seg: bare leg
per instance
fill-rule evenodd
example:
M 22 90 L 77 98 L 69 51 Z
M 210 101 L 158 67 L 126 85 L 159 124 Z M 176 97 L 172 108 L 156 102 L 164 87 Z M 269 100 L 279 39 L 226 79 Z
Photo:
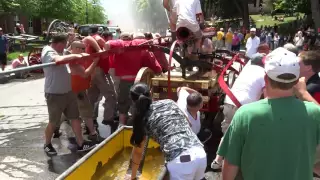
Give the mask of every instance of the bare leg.
M 125 114 L 119 114 L 119 123 L 123 125 L 126 125 L 127 117 L 127 115 Z
M 79 120 L 72 120 L 71 123 L 72 128 L 74 133 L 76 137 L 77 144 L 80 146 L 82 146 L 83 142 L 82 130 L 81 125 L 81 121 Z
M 94 135 L 97 134 L 97 133 L 94 126 L 93 119 L 88 119 L 86 120 L 85 121 L 86 125 L 88 128 L 90 132 L 90 135 Z
M 51 143 L 51 141 L 54 131 L 56 127 L 56 125 L 52 124 L 54 123 L 49 122 L 45 130 L 45 144 L 47 145 Z

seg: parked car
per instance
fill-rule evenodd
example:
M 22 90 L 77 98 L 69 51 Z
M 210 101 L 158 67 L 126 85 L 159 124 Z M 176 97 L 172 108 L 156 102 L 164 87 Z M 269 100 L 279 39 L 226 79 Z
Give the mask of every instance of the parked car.
M 117 26 L 108 26 L 109 32 L 112 32 L 114 39 L 116 36 L 116 30 L 120 28 Z
M 103 31 L 107 31 L 109 30 L 107 26 L 108 25 L 100 24 L 85 24 L 87 25 L 83 25 L 79 26 L 78 31 L 78 33 L 82 36 L 88 36 L 90 32 L 90 26 L 95 25 L 99 27 L 100 29 L 100 27 L 103 28 Z

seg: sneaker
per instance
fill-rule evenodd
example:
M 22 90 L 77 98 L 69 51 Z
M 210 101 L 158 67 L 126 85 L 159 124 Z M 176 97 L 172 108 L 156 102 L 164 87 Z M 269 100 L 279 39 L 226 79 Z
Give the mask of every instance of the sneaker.
M 51 143 L 47 145 L 44 145 L 44 150 L 48 157 L 49 156 L 50 158 L 50 156 L 54 156 L 57 155 L 57 152 L 54 148 Z
M 219 163 L 215 160 L 214 160 L 211 165 L 211 168 L 216 171 L 223 169 L 222 168 L 222 164 Z
M 96 144 L 102 143 L 101 142 L 105 139 L 98 134 L 95 134 L 93 135 L 89 135 L 88 138 L 89 140 Z
M 80 152 L 84 152 L 89 151 L 97 146 L 95 145 L 97 144 L 93 144 L 90 142 L 86 141 L 85 140 L 81 146 L 78 146 L 78 150 L 76 151 Z
M 104 120 L 103 119 L 102 124 L 112 126 L 114 124 L 113 120 Z

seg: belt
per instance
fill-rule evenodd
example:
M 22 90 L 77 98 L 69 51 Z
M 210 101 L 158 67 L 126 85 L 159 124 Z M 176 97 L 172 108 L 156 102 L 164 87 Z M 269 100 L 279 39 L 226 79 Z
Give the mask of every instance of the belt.
M 135 80 L 136 76 L 134 75 L 126 75 L 124 76 L 120 76 L 120 79 L 125 80 Z

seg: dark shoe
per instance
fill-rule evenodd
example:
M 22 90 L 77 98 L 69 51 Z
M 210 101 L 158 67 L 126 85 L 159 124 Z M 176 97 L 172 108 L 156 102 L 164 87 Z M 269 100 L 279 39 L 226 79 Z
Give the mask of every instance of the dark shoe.
M 102 143 L 101 142 L 105 139 L 98 134 L 94 134 L 96 135 L 89 135 L 88 138 L 89 140 L 96 144 Z
M 49 155 L 49 157 L 57 155 L 57 152 L 54 148 L 51 143 L 47 145 L 44 145 L 44 150 L 48 157 Z
M 83 128 L 83 132 L 84 130 L 83 134 L 85 135 L 89 135 L 90 133 L 90 132 L 89 128 L 85 125 Z
M 62 132 L 58 129 L 57 129 L 54 131 L 53 138 L 59 138 L 62 134 Z
M 94 118 L 93 123 L 96 128 L 100 127 L 99 126 L 99 125 L 96 118 L 95 120 Z
M 103 119 L 102 124 L 112 126 L 114 125 L 114 121 L 110 120 L 104 120 Z
M 89 151 L 97 146 L 95 145 L 97 144 L 93 144 L 90 142 L 86 141 L 85 140 L 81 146 L 78 146 L 78 150 L 76 151 L 80 152 L 84 152 Z

